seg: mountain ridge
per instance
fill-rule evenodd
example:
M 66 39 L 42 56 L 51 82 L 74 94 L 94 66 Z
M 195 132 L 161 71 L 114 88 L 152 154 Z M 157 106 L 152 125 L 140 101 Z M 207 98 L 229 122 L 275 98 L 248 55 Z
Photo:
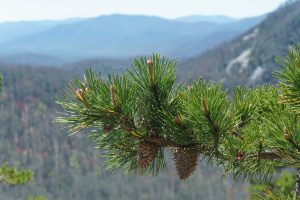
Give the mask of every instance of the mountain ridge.
M 41 33 L 32 34 L 28 36 L 21 37 L 3 44 L 4 48 L 0 49 L 0 57 L 15 54 L 40 54 L 55 57 L 62 57 L 67 60 L 72 59 L 76 61 L 83 59 L 110 57 L 111 58 L 121 58 L 144 55 L 148 55 L 155 52 L 168 56 L 179 58 L 194 56 L 202 52 L 243 32 L 262 20 L 261 16 L 238 22 L 223 24 L 219 24 L 211 22 L 186 23 L 173 20 L 169 20 L 157 17 L 121 15 L 109 15 L 87 19 L 83 19 L 74 23 L 60 24 L 52 28 Z M 209 38 L 210 36 L 218 34 L 218 40 Z
M 239 20 L 238 18 L 235 18 L 223 15 L 188 15 L 190 16 L 185 16 L 177 18 L 175 19 L 178 21 L 193 23 L 198 22 L 204 22 L 206 21 L 218 23 L 226 23 L 233 22 Z
M 186 71 L 185 78 L 192 79 L 198 78 L 200 76 L 217 81 L 224 82 L 225 85 L 230 86 L 237 84 L 243 84 L 254 85 L 268 82 L 269 83 L 274 83 L 274 80 L 272 72 L 278 70 L 278 67 L 274 61 L 276 56 L 284 56 L 293 45 L 300 42 L 300 1 L 295 1 L 295 2 L 282 7 L 269 15 L 266 19 L 256 26 L 252 28 L 247 32 L 232 40 L 205 52 L 201 55 L 185 61 L 181 63 L 179 71 Z

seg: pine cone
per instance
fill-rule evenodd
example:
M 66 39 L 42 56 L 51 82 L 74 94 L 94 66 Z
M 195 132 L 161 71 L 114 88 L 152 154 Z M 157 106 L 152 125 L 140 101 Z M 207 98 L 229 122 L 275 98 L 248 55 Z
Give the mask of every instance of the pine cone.
M 145 141 L 141 141 L 143 142 L 140 142 L 138 150 L 138 158 L 139 166 L 142 168 L 147 168 L 155 159 L 157 155 L 159 148 L 157 144 L 151 142 Z
M 196 149 L 191 148 L 175 147 L 173 150 L 173 157 L 178 175 L 180 179 L 185 180 L 189 178 L 195 170 L 197 166 L 197 162 L 199 153 L 198 153 Z

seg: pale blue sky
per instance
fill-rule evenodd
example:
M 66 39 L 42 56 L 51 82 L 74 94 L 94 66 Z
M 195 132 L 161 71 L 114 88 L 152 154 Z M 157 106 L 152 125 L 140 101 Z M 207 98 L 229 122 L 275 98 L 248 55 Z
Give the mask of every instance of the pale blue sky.
M 75 17 L 89 17 L 115 13 L 153 15 L 168 18 L 175 18 L 180 16 L 184 16 L 196 14 L 207 15 L 226 15 L 234 17 L 242 17 L 259 15 L 274 10 L 286 0 L 0 0 L 0 21 L 32 20 L 43 19 L 61 19 Z

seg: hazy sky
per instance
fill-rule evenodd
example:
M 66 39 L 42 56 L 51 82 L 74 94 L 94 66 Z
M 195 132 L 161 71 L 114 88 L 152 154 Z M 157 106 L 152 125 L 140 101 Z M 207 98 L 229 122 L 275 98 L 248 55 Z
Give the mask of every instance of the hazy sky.
M 135 14 L 154 15 L 169 18 L 175 18 L 181 16 L 196 14 L 209 15 L 226 15 L 236 17 L 254 16 L 269 12 L 275 9 L 286 0 L 0 0 L 0 21 L 30 20 L 37 19 L 60 19 L 74 17 L 84 17 L 97 16 L 105 14 L 119 13 L 130 14 Z

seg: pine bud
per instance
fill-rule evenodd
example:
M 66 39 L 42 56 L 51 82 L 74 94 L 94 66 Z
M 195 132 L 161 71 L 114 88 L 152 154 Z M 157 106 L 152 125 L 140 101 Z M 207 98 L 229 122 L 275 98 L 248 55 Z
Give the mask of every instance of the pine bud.
M 103 132 L 106 133 L 112 132 L 110 131 L 113 129 L 112 125 L 105 125 L 103 128 Z
M 182 121 L 180 117 L 181 116 L 177 116 L 172 120 L 176 123 L 174 124 L 181 125 L 182 123 Z
M 117 98 L 116 91 L 114 85 L 110 85 L 111 98 L 113 107 L 116 107 L 117 105 Z
M 91 91 L 89 87 L 86 87 L 85 90 L 86 92 L 90 92 Z
M 284 133 L 284 137 L 287 141 L 291 141 L 291 136 L 289 132 L 287 131 L 289 130 L 285 130 Z
M 240 149 L 237 154 L 236 160 L 239 161 L 241 160 L 243 156 L 243 153 Z
M 87 103 L 85 98 L 84 93 L 82 89 L 77 89 L 76 91 L 76 95 L 77 99 L 81 101 L 81 102 L 87 106 Z
M 208 108 L 206 99 L 203 97 L 202 100 L 202 109 L 203 113 L 207 114 L 208 112 Z
M 79 100 L 83 98 L 83 90 L 81 89 L 77 89 L 76 92 L 77 97 Z
M 147 62 L 148 72 L 149 72 L 151 84 L 154 84 L 154 80 L 155 82 L 154 77 L 153 60 L 152 59 L 148 59 Z

